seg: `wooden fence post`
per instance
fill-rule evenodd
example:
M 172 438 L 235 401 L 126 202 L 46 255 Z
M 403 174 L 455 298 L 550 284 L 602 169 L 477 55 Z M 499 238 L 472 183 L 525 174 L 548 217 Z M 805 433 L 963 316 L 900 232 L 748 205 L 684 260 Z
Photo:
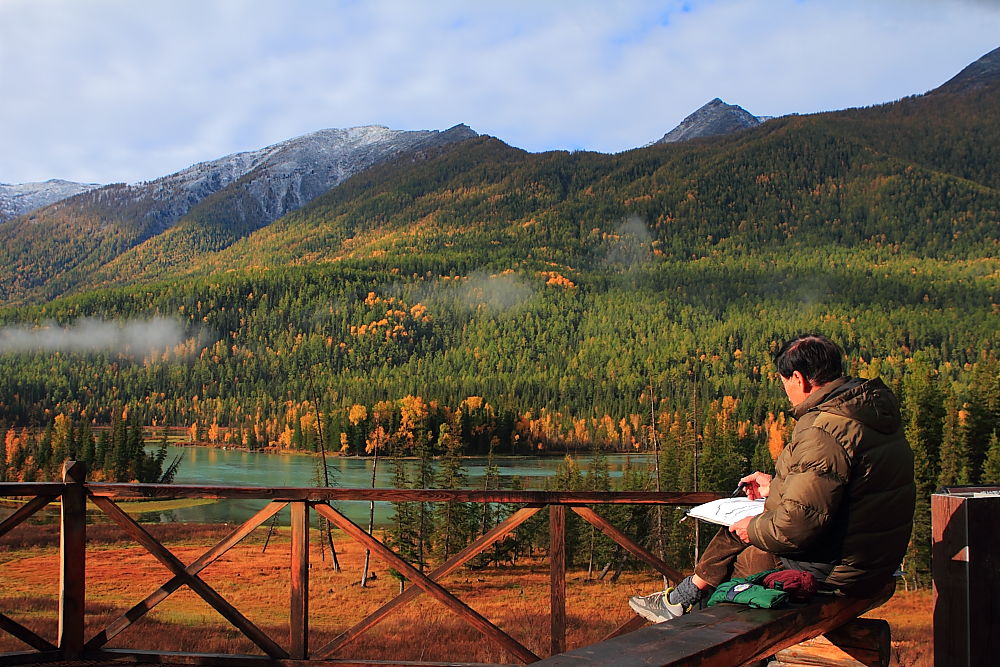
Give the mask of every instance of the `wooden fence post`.
M 552 504 L 550 508 L 550 598 L 551 654 L 558 654 L 566 651 L 566 560 L 565 543 L 566 509 L 565 505 L 558 505 Z
M 309 628 L 308 617 L 309 595 L 309 520 L 308 503 L 304 501 L 291 502 L 291 541 L 291 599 L 290 622 L 290 658 L 303 660 L 308 658 L 308 636 Z
M 67 461 L 63 464 L 62 477 L 64 485 L 61 501 L 59 626 L 58 624 L 58 646 L 65 659 L 78 659 L 82 656 L 84 640 L 86 538 L 86 490 L 84 486 L 86 475 L 86 466 L 83 462 Z
M 987 666 L 995 664 L 1000 651 L 1000 634 L 996 631 L 998 600 L 1000 596 L 1000 532 L 996 529 L 1000 522 L 1000 487 L 951 487 L 931 496 L 933 545 L 932 558 L 932 571 L 934 583 L 934 664 L 939 667 Z

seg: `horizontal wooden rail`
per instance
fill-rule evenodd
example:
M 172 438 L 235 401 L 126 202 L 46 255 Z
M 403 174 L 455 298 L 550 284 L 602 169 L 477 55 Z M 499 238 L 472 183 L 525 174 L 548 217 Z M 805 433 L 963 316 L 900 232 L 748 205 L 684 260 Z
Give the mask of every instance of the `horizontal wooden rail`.
M 681 574 L 635 542 L 587 506 L 624 504 L 690 506 L 718 498 L 713 493 L 653 492 L 487 491 L 472 490 L 256 487 L 87 483 L 78 464 L 67 463 L 68 476 L 63 483 L 0 483 L 0 497 L 26 497 L 31 498 L 0 523 L 1 536 L 53 501 L 62 501 L 59 638 L 53 643 L 22 626 L 8 615 L 0 613 L 0 628 L 35 650 L 0 654 L 0 665 L 70 659 L 104 659 L 129 655 L 144 662 L 174 661 L 198 664 L 254 665 L 259 664 L 383 664 L 434 665 L 443 663 L 355 660 L 338 656 L 341 649 L 407 602 L 424 593 L 431 596 L 523 665 L 540 658 L 448 591 L 439 581 L 507 536 L 542 508 L 550 507 L 550 542 L 555 550 L 551 560 L 551 650 L 565 649 L 565 568 L 561 546 L 565 529 L 566 506 L 629 552 L 675 582 Z M 310 509 L 318 513 L 415 584 L 319 650 L 310 650 L 308 607 L 309 575 L 308 549 Z M 334 501 L 505 503 L 523 507 L 428 574 L 417 570 L 376 538 L 329 505 Z M 290 568 L 290 629 L 287 648 L 266 634 L 199 577 L 199 573 L 288 504 L 292 504 L 292 550 Z M 162 564 L 167 574 L 158 588 L 89 639 L 84 636 L 86 498 Z M 184 585 L 191 589 L 260 649 L 264 655 L 217 655 L 106 648 L 107 643 Z M 117 505 L 116 501 L 149 498 L 198 498 L 272 501 L 242 525 L 187 566 Z M 474 663 L 449 662 L 452 666 Z
M 88 483 L 87 488 L 90 495 L 115 499 L 162 498 L 258 499 L 291 501 L 462 502 L 487 503 L 584 505 L 595 504 L 653 504 L 691 506 L 717 499 L 719 494 L 704 492 L 652 492 L 632 491 L 600 492 L 578 491 L 501 491 L 418 489 L 357 488 L 254 487 Z M 0 495 L 14 495 L 4 491 L 0 484 Z
M 60 482 L 25 483 L 17 482 L 0 482 L 0 497 L 9 497 L 30 496 L 56 498 L 60 496 L 63 492 L 65 484 Z

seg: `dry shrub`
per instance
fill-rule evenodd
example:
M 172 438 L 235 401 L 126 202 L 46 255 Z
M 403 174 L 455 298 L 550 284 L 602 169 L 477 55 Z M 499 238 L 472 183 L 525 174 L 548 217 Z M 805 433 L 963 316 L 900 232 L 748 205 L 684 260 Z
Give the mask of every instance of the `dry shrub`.
M 933 601 L 931 590 L 920 591 L 899 591 L 884 605 L 864 615 L 870 618 L 882 618 L 889 622 L 891 629 L 893 663 L 905 667 L 930 667 L 934 664 L 933 655 L 933 630 L 932 623 Z

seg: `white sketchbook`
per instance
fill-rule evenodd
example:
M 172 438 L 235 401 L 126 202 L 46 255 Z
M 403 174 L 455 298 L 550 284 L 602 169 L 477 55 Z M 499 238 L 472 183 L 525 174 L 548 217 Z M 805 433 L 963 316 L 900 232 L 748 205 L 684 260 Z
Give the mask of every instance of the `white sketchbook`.
M 698 519 L 726 526 L 731 526 L 741 519 L 750 516 L 756 516 L 764 511 L 764 499 L 752 500 L 745 497 L 735 497 L 733 498 L 724 498 L 713 501 L 692 508 L 684 514 Z

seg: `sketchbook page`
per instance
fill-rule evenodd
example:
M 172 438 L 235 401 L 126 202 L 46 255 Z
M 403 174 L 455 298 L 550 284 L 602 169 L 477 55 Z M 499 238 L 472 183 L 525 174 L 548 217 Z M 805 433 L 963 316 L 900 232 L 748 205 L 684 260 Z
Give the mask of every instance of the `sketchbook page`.
M 764 511 L 764 499 L 752 500 L 745 498 L 726 498 L 720 499 L 694 507 L 687 511 L 685 515 L 706 521 L 726 526 L 731 526 L 742 518 L 759 514 Z

